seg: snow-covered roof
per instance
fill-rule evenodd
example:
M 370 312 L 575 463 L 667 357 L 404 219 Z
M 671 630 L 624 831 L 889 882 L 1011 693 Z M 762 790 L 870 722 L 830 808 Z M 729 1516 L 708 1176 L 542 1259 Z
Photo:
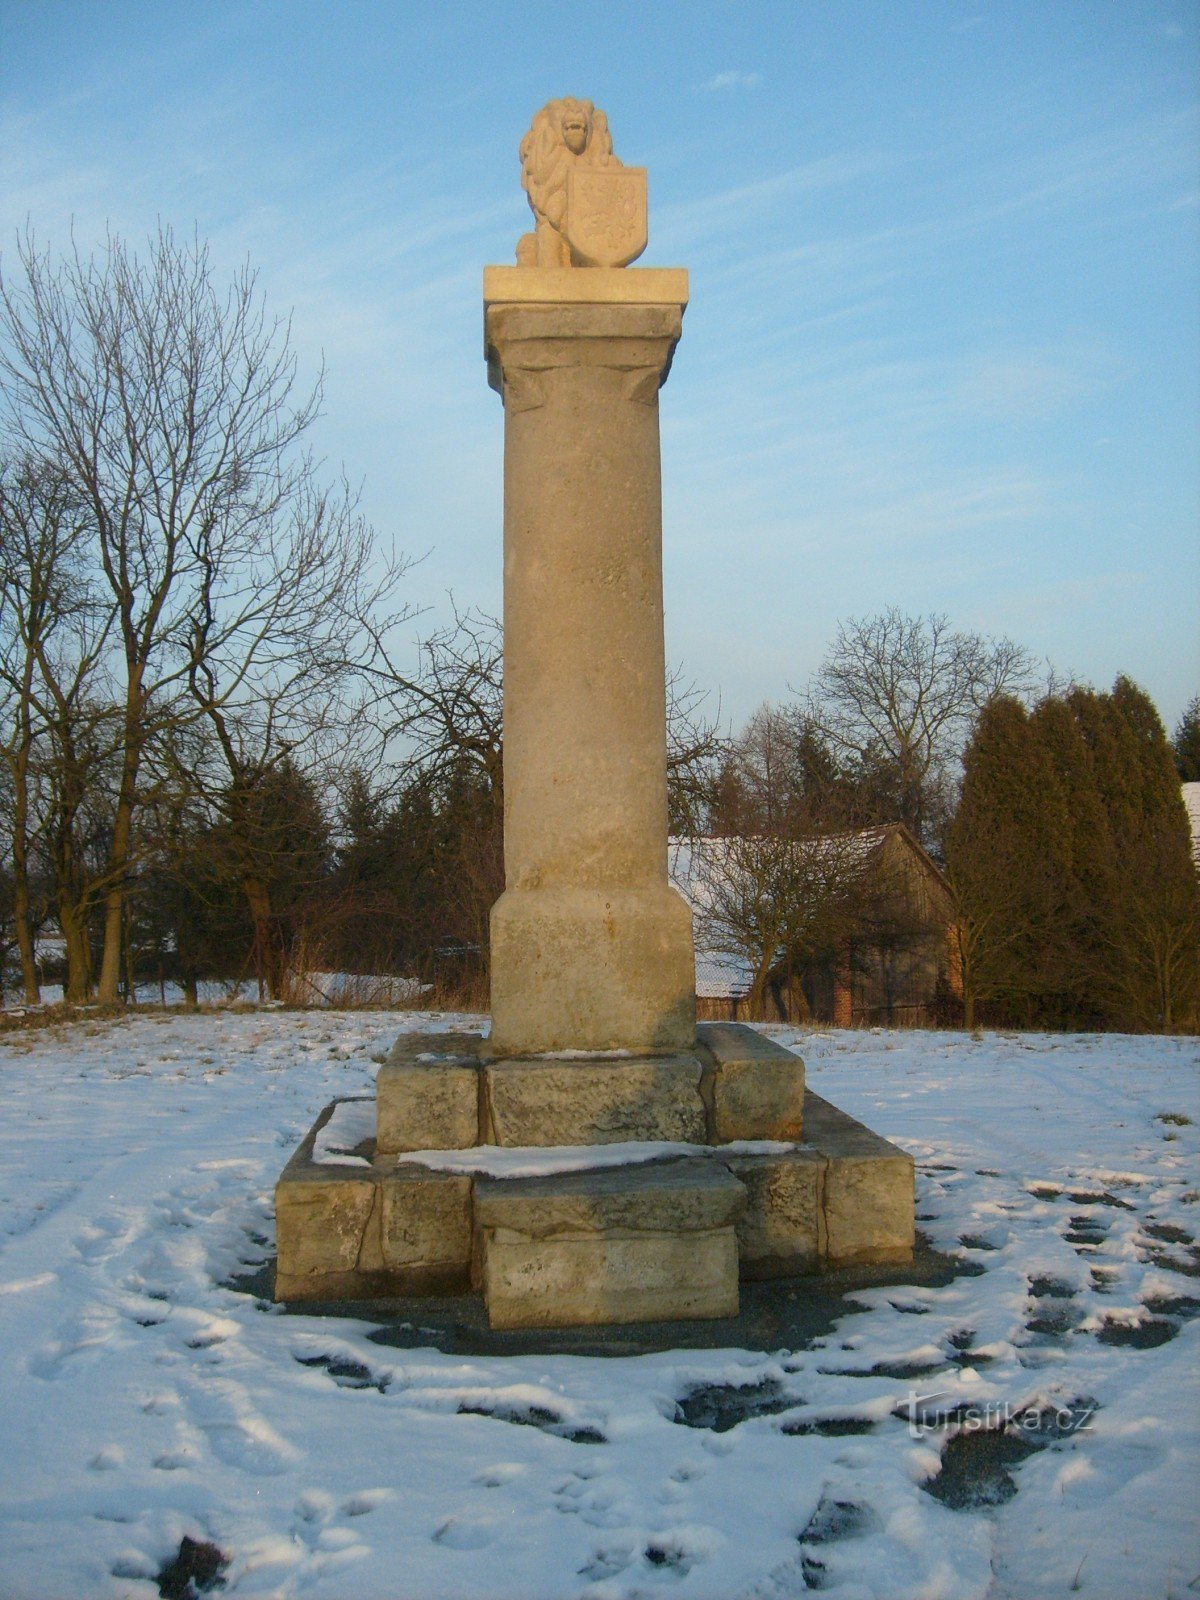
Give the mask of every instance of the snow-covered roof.
M 700 839 L 672 838 L 668 840 L 668 873 L 672 883 L 688 902 L 696 919 L 700 919 L 711 904 L 711 885 L 705 871 L 705 865 L 724 855 L 729 842 L 725 839 L 707 838 Z M 694 924 L 696 981 L 696 996 L 701 999 L 728 1000 L 741 998 L 749 993 L 753 977 L 752 969 L 744 956 L 737 952 L 723 952 L 705 947 L 697 920 Z
M 1200 781 L 1181 784 L 1183 796 L 1189 819 L 1192 838 L 1192 855 L 1198 871 L 1200 871 Z
M 703 930 L 705 915 L 712 907 L 713 882 L 721 879 L 731 854 L 747 843 L 743 838 L 703 837 L 673 837 L 668 840 L 668 873 L 671 881 L 691 906 L 693 912 L 696 962 L 696 995 L 703 999 L 730 1000 L 745 997 L 751 989 L 753 969 L 742 952 L 716 950 L 707 944 Z M 892 835 L 901 835 L 939 881 L 942 874 L 902 824 L 883 824 L 851 832 L 793 841 L 794 849 L 816 864 L 827 853 L 835 863 L 867 862 Z
M 712 905 L 712 879 L 719 878 L 730 853 L 745 841 L 723 837 L 673 838 L 668 840 L 668 872 L 672 883 L 690 904 L 695 921 L 696 993 L 698 998 L 720 1000 L 740 999 L 750 992 L 754 971 L 742 952 L 714 949 L 704 941 L 703 918 Z M 841 835 L 794 842 L 797 850 L 811 854 L 837 850 L 844 860 L 847 849 L 864 860 L 881 845 L 892 829 L 891 825 L 864 829 L 852 835 Z

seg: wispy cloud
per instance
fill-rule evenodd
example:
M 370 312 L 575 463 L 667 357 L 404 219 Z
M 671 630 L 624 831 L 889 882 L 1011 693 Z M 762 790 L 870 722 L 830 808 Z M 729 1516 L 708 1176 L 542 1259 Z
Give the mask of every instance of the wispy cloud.
M 1042 419 L 1070 409 L 1074 404 L 1096 396 L 1118 376 L 1119 363 L 1095 349 L 1044 349 L 984 352 L 966 358 L 949 384 L 949 400 L 979 415 L 996 418 Z
M 719 73 L 712 78 L 695 86 L 696 92 L 718 92 L 739 89 L 748 89 L 757 86 L 762 80 L 761 73 L 730 70 Z

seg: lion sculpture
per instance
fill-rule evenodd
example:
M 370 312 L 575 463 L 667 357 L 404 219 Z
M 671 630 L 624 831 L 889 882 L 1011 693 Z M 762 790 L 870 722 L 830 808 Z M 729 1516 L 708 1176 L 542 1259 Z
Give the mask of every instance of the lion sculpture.
M 517 245 L 517 261 L 520 266 L 557 267 L 572 265 L 571 251 L 563 230 L 566 218 L 568 174 L 574 166 L 619 167 L 623 165 L 614 155 L 606 115 L 589 101 L 567 98 L 550 101 L 537 113 L 519 147 L 523 185 L 536 221 L 535 233 L 523 235 Z

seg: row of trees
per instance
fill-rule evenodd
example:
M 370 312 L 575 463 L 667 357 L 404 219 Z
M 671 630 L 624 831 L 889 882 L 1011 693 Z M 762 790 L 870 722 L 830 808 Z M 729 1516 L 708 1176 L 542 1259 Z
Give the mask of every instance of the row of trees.
M 961 982 L 964 1019 L 1033 1025 L 1172 1029 L 1200 1021 L 1200 922 L 1190 832 L 1179 783 L 1200 780 L 1200 699 L 1188 706 L 1171 744 L 1147 695 L 1123 677 L 1109 694 L 1044 681 L 1028 655 L 1010 642 L 952 631 L 944 617 L 913 618 L 895 611 L 843 624 L 806 691 L 779 705 L 761 707 L 731 744 L 714 775 L 705 826 L 724 843 L 708 853 L 701 932 L 710 948 L 737 953 L 753 974 L 751 1014 L 765 1014 L 764 993 L 812 964 L 852 961 L 904 967 L 905 955 L 921 950 L 927 966 L 936 959 L 938 937 L 951 945 L 947 973 Z M 923 896 L 895 879 L 895 855 L 868 848 L 864 829 L 903 821 L 944 873 L 945 895 Z
M 1200 897 L 1175 757 L 1154 706 L 1138 687 L 1120 677 L 1109 695 L 1080 688 L 1047 696 L 1031 709 L 1005 695 L 985 707 L 965 757 L 962 797 L 946 837 L 947 870 L 956 896 L 958 942 L 968 1024 L 982 1001 L 993 1016 L 1059 1026 L 1170 1029 L 1197 1020 L 1200 940 Z M 1184 755 L 1193 726 L 1185 716 L 1176 744 Z
M 54 260 L 27 235 L 0 290 L 0 796 L 10 858 L 0 869 L 2 928 L 30 1000 L 38 995 L 37 933 L 60 929 L 68 998 L 114 1000 L 149 972 L 178 977 L 193 995 L 200 976 L 252 977 L 277 997 L 313 966 L 474 981 L 478 1000 L 486 995 L 487 911 L 502 887 L 501 638 L 494 618 L 466 613 L 425 640 L 415 672 L 396 658 L 404 563 L 381 548 L 345 483 L 328 482 L 307 447 L 321 391 L 300 387 L 287 325 L 269 317 L 248 269 L 221 290 L 203 245 L 160 232 L 141 257 L 113 238 L 95 255 Z M 1172 1025 L 1192 1001 L 1193 905 L 1181 872 L 1181 808 L 1168 802 L 1166 744 L 1152 707 L 1128 684 L 1107 697 L 1053 688 L 1035 707 L 1038 667 L 1020 647 L 896 611 L 843 623 L 807 689 L 756 713 L 736 738 L 719 737 L 695 688 L 668 686 L 671 831 L 727 839 L 728 892 L 709 908 L 752 955 L 760 988 L 772 963 L 796 966 L 867 927 L 897 943 L 911 936 L 850 836 L 871 824 L 902 822 L 946 869 L 961 903 L 960 954 L 969 1007 L 1052 1020 Z M 1200 743 L 1194 702 L 1175 742 L 1181 774 L 1196 777 Z M 1153 913 L 1137 885 L 1171 885 Z M 1119 946 L 1131 971 L 1110 979 Z
M 178 977 L 193 995 L 200 976 L 256 977 L 263 992 L 280 997 L 311 964 L 432 976 L 466 966 L 486 980 L 486 912 L 502 887 L 501 647 L 496 622 L 467 614 L 425 640 L 415 672 L 395 656 L 404 563 L 381 548 L 346 483 L 329 482 L 307 447 L 322 391 L 300 385 L 288 325 L 269 316 L 248 268 L 222 289 L 203 245 L 162 230 L 140 256 L 119 240 L 56 260 L 27 234 L 0 285 L 0 807 L 8 849 L 0 857 L 0 977 L 15 952 L 26 998 L 39 995 L 38 933 L 60 933 L 67 998 L 112 1001 L 133 989 L 135 972 Z M 678 816 L 695 811 L 713 730 L 693 716 L 694 695 L 675 696 L 672 803 Z

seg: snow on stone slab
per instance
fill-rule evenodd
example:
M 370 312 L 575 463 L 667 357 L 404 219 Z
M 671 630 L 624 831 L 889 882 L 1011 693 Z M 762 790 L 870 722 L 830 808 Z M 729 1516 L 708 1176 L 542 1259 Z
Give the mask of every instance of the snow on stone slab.
M 362 1320 L 286 1313 L 235 1286 L 273 1251 L 272 1190 L 280 1168 L 330 1099 L 370 1095 L 374 1062 L 402 1028 L 468 1030 L 480 1018 L 277 1012 L 89 1020 L 0 1036 L 6 1115 L 0 1123 L 0 1435 L 0 1595 L 150 1600 L 185 1538 L 215 1544 L 229 1558 L 221 1594 L 363 1600 L 634 1600 L 775 1600 L 803 1594 L 1015 1600 L 1186 1595 L 1200 1571 L 1193 1488 L 1200 1474 L 1200 1257 L 1200 1050 L 1195 1039 L 769 1029 L 804 1054 L 812 1087 L 916 1157 L 918 1227 L 972 1269 L 940 1287 L 900 1281 L 856 1293 L 830 1331 L 797 1350 L 687 1349 L 637 1357 L 479 1356 L 379 1345 Z M 1058 1415 L 1085 1398 L 1096 1403 L 1086 1425 L 1009 1464 L 991 1502 L 955 1509 L 932 1494 L 960 1418 L 1034 1407 Z M 707 1388 L 731 1426 L 688 1426 L 679 1401 Z
M 502 1178 L 521 1178 L 646 1163 L 676 1157 L 710 1156 L 714 1153 L 780 1155 L 797 1148 L 794 1144 L 778 1141 L 741 1141 L 717 1147 L 670 1141 L 629 1141 L 598 1145 L 543 1147 L 513 1147 L 481 1146 L 456 1150 L 429 1150 L 404 1153 L 400 1160 L 415 1162 L 434 1169 Z
M 368 1141 L 374 1141 L 376 1134 L 376 1102 L 373 1096 L 339 1100 L 330 1117 L 318 1132 L 313 1144 L 313 1161 L 319 1164 L 370 1166 L 370 1160 L 354 1153 L 357 1147 Z
M 484 1145 L 456 1150 L 424 1150 L 404 1153 L 401 1159 L 437 1170 L 505 1178 L 529 1177 L 638 1164 L 675 1157 L 706 1156 L 717 1150 L 730 1155 L 779 1155 L 797 1148 L 792 1142 L 764 1141 L 738 1141 L 717 1147 L 670 1141 L 629 1141 L 598 1145 L 546 1147 L 503 1147 Z M 313 1159 L 317 1164 L 370 1166 L 370 1160 L 354 1153 L 365 1141 L 373 1140 L 376 1132 L 376 1100 L 364 1097 L 339 1101 L 314 1140 Z

